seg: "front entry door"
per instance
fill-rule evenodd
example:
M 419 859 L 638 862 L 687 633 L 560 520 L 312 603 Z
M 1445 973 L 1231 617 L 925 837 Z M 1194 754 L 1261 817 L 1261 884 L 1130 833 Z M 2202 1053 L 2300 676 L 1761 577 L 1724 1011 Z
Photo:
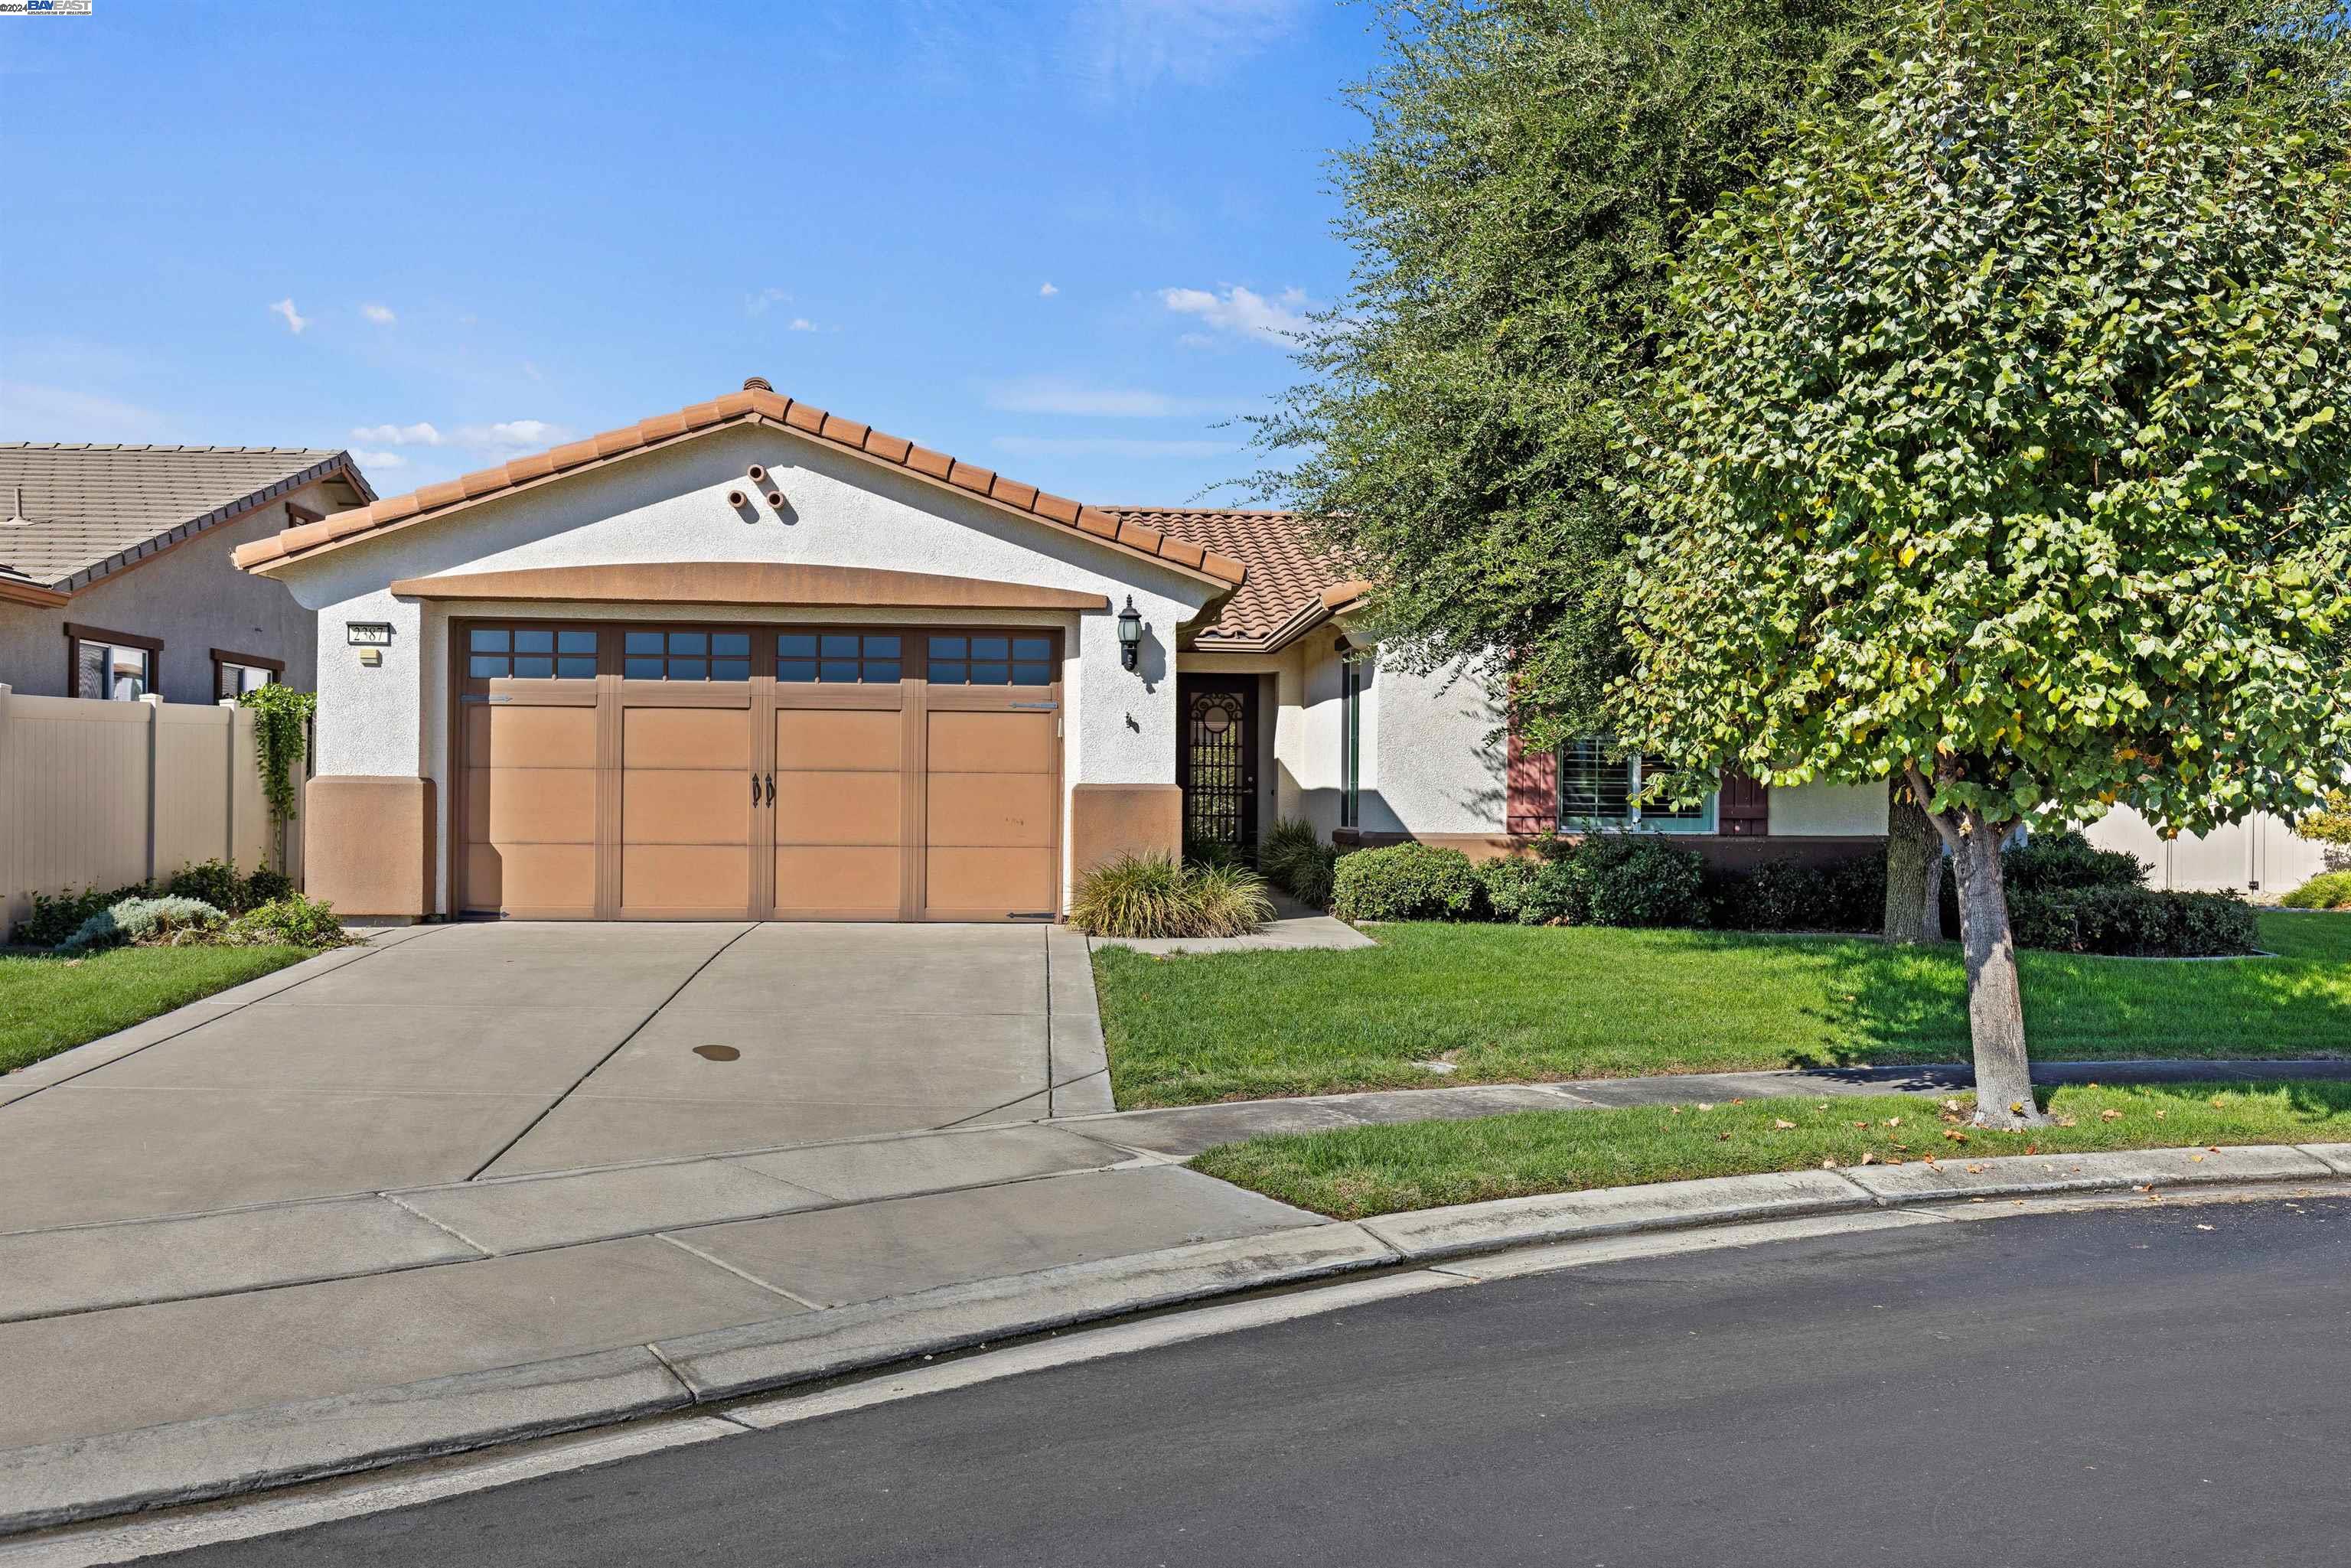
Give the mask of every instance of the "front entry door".
M 1178 699 L 1183 722 L 1177 776 L 1184 800 L 1184 831 L 1187 852 L 1219 846 L 1243 854 L 1253 852 L 1257 839 L 1257 682 L 1254 676 L 1179 676 Z

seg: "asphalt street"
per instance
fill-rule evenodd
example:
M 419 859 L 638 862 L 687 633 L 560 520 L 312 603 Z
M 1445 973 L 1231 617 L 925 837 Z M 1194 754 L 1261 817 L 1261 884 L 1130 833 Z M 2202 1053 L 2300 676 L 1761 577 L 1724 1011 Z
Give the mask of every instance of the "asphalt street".
M 1625 1262 L 1424 1295 L 813 1420 L 408 1510 L 161 1559 L 182 1568 L 392 1564 L 569 1568 L 677 1563 L 1228 1568 L 1228 1564 L 1704 1565 L 1911 1562 L 2064 1565 L 2342 1562 L 2351 1548 L 2351 1490 L 2342 1479 L 2351 1418 L 2351 1201 L 2270 1201 L 2030 1216 Z

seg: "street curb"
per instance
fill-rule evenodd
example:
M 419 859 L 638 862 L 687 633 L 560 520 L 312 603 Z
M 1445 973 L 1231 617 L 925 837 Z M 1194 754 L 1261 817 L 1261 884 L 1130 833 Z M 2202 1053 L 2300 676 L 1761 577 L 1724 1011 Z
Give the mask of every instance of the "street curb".
M 2351 1177 L 2351 1144 L 2166 1149 L 1993 1158 L 1751 1175 L 1523 1197 L 1304 1227 L 960 1284 L 876 1302 L 789 1316 L 626 1347 L 0 1452 L 0 1537 L 161 1507 L 205 1500 L 800 1386 L 1073 1326 L 1369 1271 L 1646 1231 L 1683 1231 L 1826 1214 L 1912 1208 L 1938 1202 L 2073 1193 L 2289 1183 L 2335 1186 Z

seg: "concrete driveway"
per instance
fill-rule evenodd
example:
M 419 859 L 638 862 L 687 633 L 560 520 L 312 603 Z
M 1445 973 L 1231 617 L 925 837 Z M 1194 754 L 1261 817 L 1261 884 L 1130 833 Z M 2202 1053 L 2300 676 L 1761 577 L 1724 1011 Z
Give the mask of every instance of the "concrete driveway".
M 1053 1111 L 1053 999 L 1062 995 L 1065 1030 L 1096 1030 L 1090 979 L 1066 972 L 1053 984 L 1053 955 L 1081 969 L 1082 942 L 1044 928 L 1000 926 L 560 924 L 455 925 L 386 934 L 347 963 L 268 978 L 116 1038 L 113 1058 L 91 1068 L 80 1051 L 0 1081 L 0 1231 L 194 1212 L 292 1199 L 1046 1117 Z M 1106 1075 L 1076 1092 L 1066 1109 L 1108 1110 Z

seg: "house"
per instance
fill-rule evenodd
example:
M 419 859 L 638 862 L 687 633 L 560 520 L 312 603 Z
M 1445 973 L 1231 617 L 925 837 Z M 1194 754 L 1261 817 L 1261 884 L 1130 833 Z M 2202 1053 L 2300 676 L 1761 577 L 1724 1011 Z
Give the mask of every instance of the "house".
M 124 700 L 157 694 L 172 703 L 207 704 L 270 680 L 310 685 L 317 643 L 314 616 L 279 585 L 237 571 L 230 559 L 233 548 L 372 500 L 374 494 L 346 452 L 276 448 L 106 445 L 0 443 L 0 682 L 20 695 Z
M 1663 829 L 1729 855 L 1865 848 L 1884 832 L 1884 792 L 1758 789 L 1664 820 L 1627 803 L 1638 769 L 1586 747 L 1561 758 L 1517 757 L 1491 741 L 1501 719 L 1489 685 L 1461 671 L 1423 676 L 1383 663 L 1361 614 L 1363 585 L 1336 580 L 1294 520 L 1280 514 L 1089 507 L 774 392 L 756 377 L 738 392 L 241 545 L 237 565 L 286 586 L 319 620 L 318 769 L 307 790 L 308 885 L 349 915 L 384 919 L 468 915 L 572 918 L 1056 919 L 1072 874 L 1127 851 L 1175 852 L 1187 837 L 1248 843 L 1280 816 L 1304 816 L 1341 840 L 1370 844 L 1408 836 L 1495 853 L 1528 832 L 1595 817 Z

